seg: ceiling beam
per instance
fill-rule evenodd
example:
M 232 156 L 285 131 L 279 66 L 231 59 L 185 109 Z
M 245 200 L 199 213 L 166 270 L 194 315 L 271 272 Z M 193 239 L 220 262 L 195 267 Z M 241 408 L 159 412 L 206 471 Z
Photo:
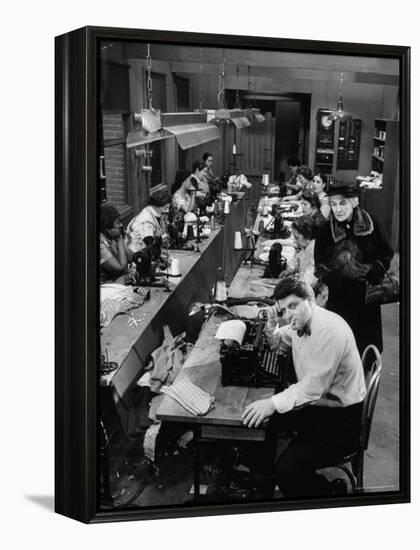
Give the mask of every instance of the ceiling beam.
M 244 87 L 244 79 L 251 82 L 251 88 L 256 78 L 274 78 L 316 80 L 339 82 L 341 72 L 343 72 L 343 83 L 360 83 L 390 85 L 398 86 L 399 82 L 398 76 L 373 72 L 347 72 L 324 69 L 299 69 L 284 67 L 278 67 L 274 68 L 265 66 L 255 67 L 250 72 L 250 78 L 248 78 L 248 72 L 247 67 L 238 67 L 238 72 L 236 66 L 230 65 L 225 66 L 225 76 L 234 78 L 238 75 L 241 89 Z M 199 76 L 200 72 L 200 64 L 192 63 L 173 62 L 170 67 L 174 73 L 181 74 L 191 74 Z M 204 74 L 218 75 L 220 70 L 219 66 L 213 65 L 206 65 L 203 69 Z
M 197 46 L 188 46 L 151 44 L 151 58 L 170 62 L 187 62 L 198 63 L 202 61 L 205 68 L 209 65 L 221 65 L 223 61 L 223 50 L 225 54 L 225 64 L 245 67 L 249 66 L 254 67 L 281 67 L 308 69 L 325 69 L 333 71 L 347 71 L 368 72 L 393 75 L 398 75 L 399 69 L 398 59 L 357 56 L 343 56 L 323 54 L 314 54 L 268 51 L 213 48 L 201 48 Z M 146 43 L 129 42 L 124 44 L 124 50 L 126 58 L 137 58 L 146 59 Z

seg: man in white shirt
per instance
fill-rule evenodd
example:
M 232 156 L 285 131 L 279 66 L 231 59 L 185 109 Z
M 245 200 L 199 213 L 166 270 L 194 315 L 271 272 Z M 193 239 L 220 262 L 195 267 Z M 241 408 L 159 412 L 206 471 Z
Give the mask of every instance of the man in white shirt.
M 366 392 L 362 364 L 352 331 L 347 323 L 340 316 L 316 305 L 312 288 L 294 275 L 280 281 L 274 292 L 275 304 L 267 325 L 267 335 L 271 346 L 284 351 L 291 348 L 297 381 L 286 389 L 268 399 L 260 400 L 250 404 L 244 409 L 243 422 L 250 428 L 259 426 L 276 412 L 280 414 L 275 418 L 282 430 L 291 429 L 297 433 L 274 467 L 273 478 L 285 496 L 316 496 L 328 494 L 329 485 L 324 478 L 316 474 L 316 470 L 332 463 L 334 459 L 355 450 L 360 432 L 360 423 L 363 400 Z M 286 325 L 279 327 L 280 320 L 286 321 Z

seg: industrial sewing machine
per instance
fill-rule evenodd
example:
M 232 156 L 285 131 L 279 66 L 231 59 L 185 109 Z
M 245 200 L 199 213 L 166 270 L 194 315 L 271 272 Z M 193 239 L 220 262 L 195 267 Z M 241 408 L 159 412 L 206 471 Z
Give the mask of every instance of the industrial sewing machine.
M 271 239 L 281 238 L 282 239 L 286 239 L 290 237 L 290 231 L 285 224 L 282 212 L 282 207 L 278 204 L 273 204 L 271 212 L 272 218 L 270 222 L 265 228 L 263 232 L 263 237 Z
M 136 266 L 137 275 L 137 279 L 135 283 L 138 286 L 146 286 L 163 287 L 167 286 L 167 283 L 161 281 L 158 277 L 166 276 L 166 273 L 162 271 L 167 267 L 166 260 L 162 259 L 161 253 L 162 241 L 161 237 L 147 237 L 143 240 L 146 246 L 134 255 L 133 260 Z
M 166 228 L 168 234 L 169 240 L 169 248 L 176 250 L 194 250 L 193 246 L 187 244 L 189 238 L 183 236 L 185 224 L 184 219 L 184 214 L 172 206 L 171 206 L 168 213 Z

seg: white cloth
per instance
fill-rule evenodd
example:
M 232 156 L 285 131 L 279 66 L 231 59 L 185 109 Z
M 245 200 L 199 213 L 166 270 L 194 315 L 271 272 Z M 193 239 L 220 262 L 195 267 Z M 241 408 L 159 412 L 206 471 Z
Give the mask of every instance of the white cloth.
M 157 215 L 152 206 L 147 206 L 135 217 L 129 222 L 126 233 L 126 243 L 128 247 L 134 254 L 145 247 L 143 240 L 146 236 L 159 237 L 163 235 L 164 230 L 161 224 L 160 217 Z
M 285 413 L 296 407 L 311 403 L 315 405 L 317 401 L 324 406 L 339 406 L 344 407 L 361 402 L 364 398 L 366 392 L 363 369 L 360 357 L 353 334 L 348 324 L 338 315 L 314 304 L 310 326 L 311 334 L 300 336 L 289 325 L 274 329 L 274 339 L 281 344 L 292 348 L 292 352 L 297 382 L 271 398 L 278 412 Z
M 193 415 L 204 415 L 214 407 L 215 398 L 191 382 L 191 381 L 187 376 L 177 380 L 170 386 L 163 386 L 160 391 L 171 397 L 179 403 L 184 408 Z

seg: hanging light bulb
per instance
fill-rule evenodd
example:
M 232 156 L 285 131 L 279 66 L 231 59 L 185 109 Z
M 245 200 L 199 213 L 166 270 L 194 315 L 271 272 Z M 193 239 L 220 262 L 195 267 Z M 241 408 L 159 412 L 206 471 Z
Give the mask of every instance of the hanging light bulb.
M 342 121 L 347 121 L 352 119 L 352 115 L 344 110 L 343 99 L 343 93 L 342 95 L 343 87 L 343 79 L 344 73 L 342 72 L 340 76 L 340 88 L 339 99 L 337 105 L 337 109 L 332 111 L 328 116 L 328 120 L 333 121 L 337 120 Z

